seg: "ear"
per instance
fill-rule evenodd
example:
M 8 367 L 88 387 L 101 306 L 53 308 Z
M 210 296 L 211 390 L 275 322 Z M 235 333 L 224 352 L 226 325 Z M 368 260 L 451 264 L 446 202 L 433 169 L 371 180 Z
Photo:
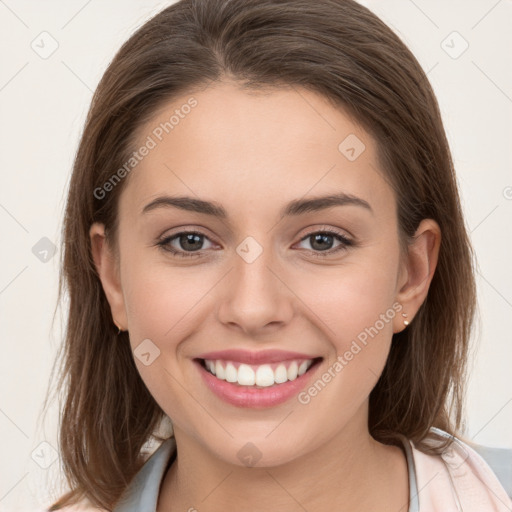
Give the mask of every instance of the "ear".
M 127 330 L 127 318 L 124 299 L 119 276 L 119 268 L 118 261 L 106 239 L 104 225 L 100 223 L 94 223 L 91 227 L 89 233 L 91 241 L 92 254 L 96 269 L 102 284 L 103 289 L 110 306 L 114 324 L 123 330 Z
M 426 298 L 437 265 L 441 238 L 441 231 L 437 222 L 432 219 L 424 219 L 417 228 L 413 242 L 408 247 L 407 253 L 404 257 L 401 267 L 400 280 L 398 284 L 399 292 L 396 297 L 397 301 L 404 307 L 394 319 L 394 333 L 405 330 L 404 319 L 410 323 Z M 404 312 L 408 317 L 401 316 Z

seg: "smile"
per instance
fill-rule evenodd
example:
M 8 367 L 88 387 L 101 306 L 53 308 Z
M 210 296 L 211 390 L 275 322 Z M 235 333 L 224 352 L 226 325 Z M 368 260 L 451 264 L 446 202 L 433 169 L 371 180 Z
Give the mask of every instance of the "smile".
M 280 363 L 254 365 L 244 364 L 239 362 L 233 361 L 209 360 L 203 360 L 204 368 L 218 379 L 237 384 L 241 386 L 262 387 L 267 387 L 295 380 L 306 372 L 314 363 L 316 359 L 287 361 Z
M 276 406 L 294 398 L 308 385 L 323 359 L 322 356 L 310 359 L 291 359 L 278 362 L 259 364 L 229 360 L 195 358 L 194 362 L 199 370 L 203 382 L 212 393 L 225 402 L 236 407 L 261 409 Z

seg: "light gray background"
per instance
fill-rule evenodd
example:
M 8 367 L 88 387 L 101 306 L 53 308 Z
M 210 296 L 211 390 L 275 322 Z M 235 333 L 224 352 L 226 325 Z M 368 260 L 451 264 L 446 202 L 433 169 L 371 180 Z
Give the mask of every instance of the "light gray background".
M 1 65 L 0 70 L 0 215 L 1 250 L 0 279 L 0 390 L 0 511 L 41 510 L 58 479 L 56 430 L 58 409 L 54 406 L 44 426 L 39 415 L 56 349 L 61 340 L 61 318 L 51 327 L 57 289 L 61 218 L 71 166 L 92 93 L 113 54 L 137 27 L 171 2 L 123 0 L 22 1 L 0 0 Z M 440 103 L 457 170 L 466 218 L 479 262 L 478 285 L 480 317 L 474 336 L 479 348 L 475 354 L 468 394 L 467 435 L 480 444 L 512 448 L 512 257 L 512 187 L 511 158 L 512 126 L 512 68 L 510 58 L 512 43 L 512 4 L 510 0 L 453 1 L 399 0 L 363 1 L 401 36 L 428 73 Z M 45 237 L 58 248 L 56 254 L 46 253 L 49 243 L 39 241 Z M 46 55 L 56 43 L 58 47 L 51 56 Z

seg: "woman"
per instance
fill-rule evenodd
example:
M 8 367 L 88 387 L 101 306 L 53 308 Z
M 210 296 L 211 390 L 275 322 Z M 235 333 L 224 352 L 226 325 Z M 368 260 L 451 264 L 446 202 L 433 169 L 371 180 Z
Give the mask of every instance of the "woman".
M 511 510 L 510 500 L 489 467 L 465 441 L 460 432 L 465 365 L 475 306 L 473 257 L 460 206 L 455 175 L 436 99 L 419 63 L 394 33 L 367 9 L 350 0 L 182 0 L 156 15 L 125 43 L 105 73 L 95 93 L 74 166 L 65 218 L 63 275 L 70 297 L 62 380 L 67 390 L 60 431 L 61 454 L 71 491 L 48 509 L 162 510 L 371 510 L 392 511 Z M 164 441 L 149 461 L 144 454 L 150 440 Z M 173 431 L 157 435 L 167 417 Z

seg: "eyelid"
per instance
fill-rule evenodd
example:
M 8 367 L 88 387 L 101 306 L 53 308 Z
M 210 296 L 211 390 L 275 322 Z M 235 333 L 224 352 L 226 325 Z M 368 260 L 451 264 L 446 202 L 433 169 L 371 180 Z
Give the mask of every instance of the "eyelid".
M 301 238 L 301 240 L 313 234 L 326 232 L 335 235 L 343 237 L 347 239 L 352 239 L 353 237 L 348 231 L 326 225 L 323 225 L 319 227 L 314 227 L 308 230 Z

